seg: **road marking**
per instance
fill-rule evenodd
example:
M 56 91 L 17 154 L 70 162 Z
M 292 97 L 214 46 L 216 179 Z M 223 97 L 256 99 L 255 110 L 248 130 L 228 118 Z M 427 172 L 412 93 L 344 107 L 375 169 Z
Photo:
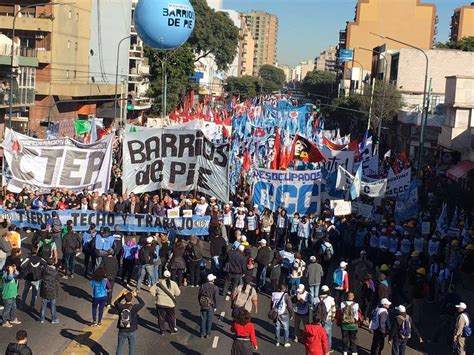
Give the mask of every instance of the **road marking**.
M 227 295 L 226 294 L 225 300 L 228 301 L 230 300 L 230 297 Z
M 213 342 L 212 344 L 212 348 L 215 348 L 213 349 L 217 348 L 217 346 L 219 338 L 218 336 L 214 336 Z
M 224 311 L 220 313 L 220 321 L 223 321 L 225 317 L 225 311 Z

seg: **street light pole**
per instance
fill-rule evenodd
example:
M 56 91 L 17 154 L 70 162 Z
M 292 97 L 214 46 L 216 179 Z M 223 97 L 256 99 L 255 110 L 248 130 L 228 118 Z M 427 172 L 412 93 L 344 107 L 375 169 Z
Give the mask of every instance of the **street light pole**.
M 19 14 L 25 9 L 40 6 L 44 6 L 51 5 L 49 6 L 62 5 L 69 5 L 75 3 L 64 3 L 58 2 L 54 3 L 44 2 L 42 3 L 36 3 L 28 5 L 21 7 L 15 12 L 12 25 L 12 32 L 10 60 L 10 69 L 9 92 L 9 128 L 12 129 L 12 122 L 13 100 L 13 87 L 14 65 L 15 65 L 14 60 L 15 55 L 14 54 L 14 42 L 16 31 L 16 20 Z
M 423 98 L 422 121 L 420 137 L 420 141 L 419 154 L 417 168 L 417 175 L 421 177 L 421 172 L 423 155 L 425 136 L 425 131 L 427 123 L 428 113 L 428 107 L 426 107 L 427 101 L 428 76 L 429 66 L 429 59 L 425 51 L 425 50 L 405 42 L 386 36 L 378 34 L 369 31 L 369 33 L 378 37 L 392 41 L 420 51 L 424 55 L 426 63 L 425 64 L 425 72 L 424 85 Z
M 130 38 L 131 37 L 130 35 L 121 39 L 118 43 L 117 47 L 116 62 L 115 80 L 115 84 L 114 103 L 114 120 L 116 119 L 117 115 L 117 110 L 118 104 L 117 100 L 118 86 L 118 77 L 119 65 L 120 49 L 122 42 Z

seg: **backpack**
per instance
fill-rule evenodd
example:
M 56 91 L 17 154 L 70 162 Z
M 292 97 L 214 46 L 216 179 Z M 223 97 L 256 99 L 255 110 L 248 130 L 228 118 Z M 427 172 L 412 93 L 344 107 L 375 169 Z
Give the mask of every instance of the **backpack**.
M 52 222 L 52 232 L 55 233 L 60 233 L 62 228 L 61 221 L 60 222 L 59 218 L 54 218 Z
M 353 324 L 355 323 L 355 319 L 354 304 L 352 303 L 350 304 L 346 303 L 342 313 L 342 323 L 345 324 Z
M 372 313 L 371 316 L 371 318 L 369 324 L 369 329 L 371 330 L 375 330 L 379 328 L 380 324 L 380 314 L 384 312 L 388 312 L 385 309 L 379 312 L 379 308 L 375 308 Z
M 209 291 L 210 290 L 204 290 L 201 294 L 199 298 L 199 304 L 202 309 L 209 309 L 213 307 L 213 298 Z
M 323 244 L 325 248 L 324 252 L 323 253 L 323 260 L 326 261 L 330 261 L 332 257 L 332 254 L 331 247 L 329 247 Z
M 468 324 L 463 327 L 462 334 L 463 337 L 470 337 L 472 334 L 472 326 L 471 326 L 469 317 L 464 313 L 463 313 L 459 316 L 465 315 L 468 321 Z
M 323 327 L 327 319 L 328 313 L 327 307 L 326 307 L 325 303 L 321 300 L 317 305 L 314 312 L 314 317 L 316 317 L 320 319 L 321 321 L 321 325 L 322 323 Z
M 121 311 L 120 315 L 119 326 L 120 329 L 127 329 L 131 327 L 131 309 L 129 308 L 125 308 Z
M 401 339 L 410 339 L 411 337 L 411 323 L 409 319 L 409 318 L 408 314 L 403 320 L 399 330 L 399 335 Z
M 333 282 L 337 287 L 341 287 L 343 285 L 344 279 L 343 275 L 343 270 L 339 268 L 335 270 L 333 274 Z
M 42 243 L 42 245 L 39 251 L 39 257 L 40 255 L 43 259 L 47 260 L 52 257 L 53 246 L 52 248 L 52 246 L 54 242 L 53 240 L 46 241 L 48 240 L 43 240 Z

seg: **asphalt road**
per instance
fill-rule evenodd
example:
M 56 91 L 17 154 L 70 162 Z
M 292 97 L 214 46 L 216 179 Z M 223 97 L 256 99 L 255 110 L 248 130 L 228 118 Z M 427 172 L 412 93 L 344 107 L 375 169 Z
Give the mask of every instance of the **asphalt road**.
M 20 328 L 28 331 L 29 344 L 35 354 L 114 354 L 116 349 L 117 335 L 116 324 L 118 316 L 112 310 L 104 315 L 103 326 L 97 329 L 87 326 L 91 319 L 91 301 L 89 281 L 82 276 L 76 275 L 75 279 L 61 280 L 61 291 L 57 302 L 60 324 L 53 325 L 48 321 L 41 325 L 37 319 L 37 314 L 18 310 L 18 318 L 22 321 L 21 325 L 10 328 L 1 328 L 0 349 L 5 349 L 8 343 L 14 339 L 15 333 Z M 137 354 L 229 354 L 233 339 L 231 332 L 230 302 L 221 297 L 214 321 L 213 335 L 207 339 L 200 339 L 199 334 L 199 306 L 197 300 L 197 288 L 184 287 L 177 301 L 176 313 L 179 333 L 174 335 L 168 334 L 160 337 L 156 331 L 156 314 L 153 300 L 145 287 L 141 293 L 146 305 L 141 311 L 137 336 Z M 258 354 L 304 354 L 304 344 L 292 343 L 291 348 L 275 347 L 274 328 L 265 316 L 270 308 L 269 295 L 259 295 L 259 314 L 253 316 L 253 322 L 256 326 L 259 349 Z M 418 344 L 413 344 L 415 348 L 410 347 L 405 354 L 450 354 L 449 348 L 439 344 L 425 344 L 420 349 Z M 428 338 L 438 319 L 436 309 L 430 309 L 427 304 L 426 326 L 420 327 L 423 337 Z M 372 335 L 366 330 L 361 328 L 358 333 L 360 355 L 369 353 Z M 342 354 L 342 348 L 340 329 L 334 326 L 333 335 L 333 344 L 334 354 Z M 122 292 L 123 287 L 116 283 L 114 291 L 114 299 Z M 28 247 L 31 234 L 25 234 L 23 246 Z M 390 347 L 387 343 L 383 354 L 390 354 Z M 75 270 L 82 273 L 82 265 L 78 264 Z M 21 282 L 20 293 L 24 287 Z M 290 328 L 290 337 L 294 334 Z M 39 310 L 39 299 L 36 306 Z

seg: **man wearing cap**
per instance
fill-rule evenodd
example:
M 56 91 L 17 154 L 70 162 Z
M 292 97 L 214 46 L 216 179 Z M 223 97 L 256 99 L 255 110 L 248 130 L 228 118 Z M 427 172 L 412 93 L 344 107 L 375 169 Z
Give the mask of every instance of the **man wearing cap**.
M 406 309 L 404 305 L 400 305 L 395 308 L 398 313 L 393 320 L 389 337 L 389 343 L 392 342 L 392 355 L 404 355 L 406 347 L 408 341 L 411 337 L 413 332 L 419 340 L 420 343 L 423 343 L 423 339 L 422 339 L 418 330 L 415 324 L 412 320 L 410 316 L 406 313 Z
M 227 252 L 227 242 L 222 236 L 220 232 L 217 232 L 210 240 L 210 244 L 211 264 L 211 268 L 214 274 L 219 277 L 221 276 L 222 263 Z
M 338 268 L 334 271 L 333 276 L 334 289 L 335 299 L 336 304 L 339 305 L 345 298 L 346 293 L 349 292 L 349 276 L 346 270 L 348 263 L 344 261 L 341 261 Z
M 217 301 L 218 297 L 219 289 L 214 283 L 216 279 L 216 276 L 210 273 L 207 277 L 207 282 L 201 285 L 198 294 L 198 300 L 200 307 L 201 323 L 200 328 L 200 332 L 201 338 L 206 338 L 210 336 L 213 322 L 213 315 L 217 308 Z
M 259 246 L 257 252 L 254 262 L 257 263 L 257 288 L 260 293 L 265 289 L 266 273 L 267 268 L 271 261 L 272 253 L 271 248 L 267 245 L 267 241 L 264 239 L 259 240 Z
M 233 291 L 234 287 L 239 284 L 243 274 L 247 271 L 247 260 L 244 254 L 245 247 L 240 244 L 237 250 L 230 250 L 228 253 L 228 259 L 227 264 L 225 268 L 227 273 L 222 292 L 225 294 L 228 290 L 229 282 L 231 287 L 229 291 L 229 295 Z
M 197 216 L 202 216 L 209 215 L 210 213 L 210 209 L 205 197 L 203 196 L 202 196 L 199 201 L 195 208 L 194 213 Z
M 470 328 L 472 333 L 472 326 L 470 323 L 470 319 L 466 312 L 467 306 L 464 302 L 461 302 L 455 306 L 457 310 L 458 314 L 456 321 L 454 330 L 453 345 L 453 354 L 458 355 L 465 355 L 466 353 L 465 349 L 466 335 L 465 330 L 466 332 L 466 326 Z
M 332 346 L 332 328 L 333 322 L 336 316 L 336 305 L 335 301 L 333 297 L 329 295 L 330 291 L 329 287 L 326 285 L 322 285 L 319 296 L 319 301 L 316 307 L 314 312 L 313 317 L 318 317 L 320 318 L 326 332 L 328 338 L 328 342 L 329 350 L 331 350 Z M 323 307 L 324 307 L 326 311 L 326 317 L 327 318 L 323 319 L 322 314 L 323 312 L 318 311 Z
M 156 283 L 155 276 L 155 271 L 153 263 L 155 256 L 155 249 L 153 245 L 152 245 L 154 238 L 150 236 L 146 238 L 146 244 L 140 248 L 138 255 L 138 260 L 139 264 L 138 271 L 138 277 L 136 291 L 139 292 L 143 281 L 145 277 L 147 273 L 151 287 Z
M 309 313 L 310 297 L 309 292 L 305 290 L 304 284 L 299 284 L 296 292 L 295 299 L 294 310 L 295 314 L 294 321 L 294 342 L 298 342 L 301 335 L 301 329 L 300 324 L 304 330 L 304 328 L 309 322 Z
M 317 304 L 318 300 L 320 284 L 324 274 L 322 267 L 318 262 L 316 256 L 311 256 L 309 264 L 307 265 L 306 274 L 307 279 L 309 287 L 309 291 L 312 299 L 310 303 L 310 307 L 313 308 Z
M 348 355 L 349 351 L 353 355 L 357 355 L 357 336 L 359 316 L 359 307 L 358 303 L 354 302 L 354 293 L 351 292 L 347 294 L 347 300 L 340 303 L 341 327 L 342 339 L 343 343 L 344 355 Z
M 380 301 L 380 305 L 372 312 L 369 328 L 373 331 L 373 337 L 371 347 L 370 355 L 381 355 L 385 344 L 385 337 L 389 334 L 391 325 L 389 319 L 388 309 L 392 303 L 386 298 L 384 298 Z

